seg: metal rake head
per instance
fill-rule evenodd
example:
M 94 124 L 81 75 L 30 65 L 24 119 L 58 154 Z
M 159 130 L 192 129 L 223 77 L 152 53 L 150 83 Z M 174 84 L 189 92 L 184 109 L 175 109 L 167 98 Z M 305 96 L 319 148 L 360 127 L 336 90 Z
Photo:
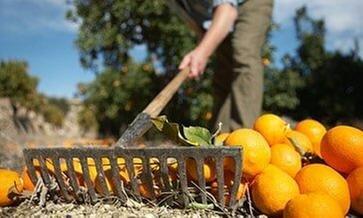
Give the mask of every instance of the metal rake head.
M 236 196 L 241 179 L 241 148 L 213 147 L 174 147 L 162 148 L 158 147 L 140 148 L 105 148 L 83 147 L 81 148 L 30 148 L 24 149 L 24 155 L 30 179 L 35 185 L 40 177 L 46 186 L 51 188 L 55 181 L 58 185 L 56 192 L 60 192 L 66 201 L 76 200 L 82 202 L 85 198 L 81 190 L 87 190 L 86 194 L 92 202 L 96 202 L 99 197 L 108 197 L 114 194 L 125 201 L 129 193 L 140 200 L 140 196 L 146 197 L 150 200 L 160 200 L 163 193 L 177 192 L 182 194 L 182 201 L 184 205 L 188 205 L 192 196 L 202 203 L 208 203 L 208 187 L 205 180 L 203 166 L 206 160 L 212 161 L 215 168 L 216 175 L 218 202 L 221 206 L 225 205 L 225 195 L 230 195 L 229 206 L 235 205 Z M 226 191 L 224 181 L 224 158 L 233 158 L 235 172 L 231 189 Z M 196 164 L 197 180 L 192 182 L 188 176 L 188 163 L 189 159 L 194 159 Z M 170 166 L 177 166 L 175 169 Z M 172 176 L 173 172 L 176 178 Z

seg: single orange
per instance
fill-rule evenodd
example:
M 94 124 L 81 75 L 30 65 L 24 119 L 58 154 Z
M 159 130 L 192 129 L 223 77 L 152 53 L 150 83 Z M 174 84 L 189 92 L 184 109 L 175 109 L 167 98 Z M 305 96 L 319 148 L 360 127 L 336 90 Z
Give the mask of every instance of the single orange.
M 302 133 L 299 132 L 294 130 L 290 130 L 286 135 L 284 141 L 284 143 L 289 145 L 293 147 L 302 155 L 303 155 L 308 152 L 309 153 L 313 153 L 313 146 L 308 137 Z
M 23 189 L 29 191 L 34 191 L 36 183 L 34 185 L 30 178 L 28 168 L 25 166 L 21 174 L 21 178 L 23 182 Z M 48 160 L 46 160 L 45 164 L 48 170 L 48 172 L 50 175 L 54 175 L 54 168 L 53 163 Z M 35 160 L 33 164 L 34 164 L 35 172 L 37 177 L 40 177 L 40 164 L 38 160 Z M 61 165 L 61 169 L 63 169 L 65 167 Z
M 312 192 L 313 193 L 301 194 L 295 197 L 288 202 L 283 212 L 283 218 L 320 218 L 324 217 L 335 218 L 343 218 L 344 214 L 338 202 L 328 195 L 324 193 Z
M 299 122 L 296 126 L 295 130 L 304 134 L 308 137 L 311 142 L 313 146 L 314 153 L 320 157 L 321 157 L 320 148 L 320 144 L 323 137 L 326 132 L 327 132 L 325 127 L 319 122 L 315 120 L 311 119 L 306 119 L 304 120 Z
M 324 136 L 321 143 L 321 154 L 326 163 L 338 171 L 349 174 L 355 168 L 363 166 L 363 132 L 356 128 L 348 126 L 336 126 L 328 131 Z
M 262 134 L 270 146 L 274 144 L 281 143 L 284 141 L 285 134 L 290 130 L 289 126 L 287 122 L 286 122 L 278 116 L 273 114 L 265 114 L 259 117 L 258 117 L 254 124 L 254 130 L 255 130 Z
M 298 171 L 301 169 L 302 165 L 301 157 L 299 153 L 293 148 L 289 145 L 285 144 L 276 144 L 271 147 L 271 159 L 270 163 L 276 166 L 287 173 L 292 177 L 294 178 Z
M 220 134 L 214 138 L 214 144 L 217 145 L 223 145 L 224 143 L 224 142 L 229 135 L 231 133 L 222 133 Z
M 17 192 L 22 192 L 23 190 L 23 183 L 18 173 L 12 170 L 0 169 L 0 207 L 5 206 L 11 205 L 13 203 L 12 199 L 9 198 L 8 194 L 13 190 Z
M 284 208 L 287 202 L 299 194 L 299 189 L 297 184 L 293 178 L 286 173 L 275 166 L 269 165 L 262 173 L 256 176 L 255 180 L 252 184 L 251 191 L 252 189 L 252 199 L 256 207 L 263 213 L 269 216 L 277 216 L 281 215 Z
M 234 178 L 235 174 L 232 172 L 227 170 L 225 171 L 224 172 L 224 180 L 225 192 L 224 194 L 225 204 L 228 205 L 230 200 L 230 195 L 234 182 Z M 247 189 L 248 183 L 242 180 L 239 184 L 236 195 L 236 200 L 240 200 L 244 196 Z M 211 192 L 218 200 L 218 184 L 217 180 L 216 180 L 211 183 Z
M 239 147 L 243 148 L 242 156 L 243 172 L 243 176 L 246 178 L 252 178 L 265 169 L 269 163 L 271 158 L 271 151 L 269 146 L 267 142 L 261 134 L 254 130 L 245 128 L 233 131 L 227 138 L 224 145 L 231 147 Z M 234 161 L 227 157 L 224 162 L 224 167 L 229 170 L 233 172 L 234 170 Z
M 351 172 L 347 178 L 347 180 L 349 187 L 352 206 L 352 207 L 355 211 L 361 215 L 363 215 L 363 167 L 359 167 Z
M 110 169 L 105 170 L 104 173 L 105 177 L 103 178 L 105 182 L 107 188 L 109 192 L 114 193 L 116 193 L 116 183 L 115 185 L 112 178 L 113 176 L 112 169 L 108 168 Z M 97 192 L 104 195 L 105 193 L 104 188 L 102 185 L 102 179 L 101 175 L 103 174 L 98 174 L 95 179 L 94 185 Z M 128 174 L 126 170 L 124 168 L 123 170 L 119 170 L 119 175 L 121 180 L 125 186 L 130 182 L 130 179 Z
M 21 178 L 23 182 L 23 189 L 29 191 L 34 191 L 35 187 L 35 186 L 31 180 L 29 175 L 29 171 L 28 171 L 27 167 L 24 167 L 24 168 L 21 174 Z M 40 177 L 40 173 L 41 172 L 37 171 L 36 172 L 37 177 Z
M 339 203 L 345 215 L 348 211 L 350 206 L 350 199 L 349 188 L 347 183 L 345 179 L 337 172 L 332 168 L 326 165 L 320 164 L 311 164 L 304 167 L 299 171 L 295 177 L 295 179 L 299 186 L 300 190 L 302 194 L 313 192 L 321 192 L 325 193 L 329 195 Z
M 177 181 L 178 177 L 178 162 L 174 159 L 170 159 L 170 162 L 168 158 L 168 171 L 170 178 L 171 181 Z
M 209 159 L 206 159 L 203 165 L 203 169 L 204 177 L 206 182 L 212 182 L 216 177 L 216 173 L 215 162 L 211 159 L 207 158 Z M 197 167 L 196 162 L 194 159 L 187 159 L 186 164 L 186 170 L 188 178 L 188 179 L 192 180 L 196 182 L 198 181 Z

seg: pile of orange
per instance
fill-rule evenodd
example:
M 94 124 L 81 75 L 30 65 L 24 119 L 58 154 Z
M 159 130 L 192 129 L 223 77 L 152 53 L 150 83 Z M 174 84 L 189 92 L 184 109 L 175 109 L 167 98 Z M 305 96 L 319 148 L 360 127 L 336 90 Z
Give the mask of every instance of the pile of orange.
M 291 129 L 289 124 L 280 117 L 273 114 L 266 114 L 259 117 L 255 122 L 253 129 L 239 129 L 229 133 L 224 133 L 218 140 L 223 142 L 224 146 L 239 146 L 243 148 L 243 178 L 248 180 L 254 205 L 260 212 L 269 216 L 298 217 L 342 217 L 350 211 L 359 215 L 363 215 L 363 132 L 359 129 L 349 126 L 337 126 L 328 130 L 318 121 L 311 119 L 306 119 L 298 122 L 294 129 Z M 233 170 L 231 162 L 228 158 L 224 163 L 228 170 Z

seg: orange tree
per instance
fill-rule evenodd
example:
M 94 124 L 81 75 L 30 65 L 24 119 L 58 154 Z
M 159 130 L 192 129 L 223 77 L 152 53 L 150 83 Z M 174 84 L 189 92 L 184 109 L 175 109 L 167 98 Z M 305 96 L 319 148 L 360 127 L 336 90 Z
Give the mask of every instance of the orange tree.
M 84 84 L 80 93 L 86 103 L 88 112 L 86 117 L 80 120 L 84 123 L 98 123 L 101 128 L 100 132 L 118 135 L 121 130 L 120 126 L 129 122 L 166 83 L 175 73 L 177 66 L 183 55 L 195 45 L 196 39 L 192 32 L 167 6 L 165 0 L 142 1 L 127 0 L 91 1 L 73 0 L 73 9 L 67 13 L 68 19 L 79 24 L 78 36 L 75 42 L 80 52 L 80 60 L 85 69 L 90 69 L 96 73 L 96 80 L 88 84 Z M 357 51 L 350 54 L 326 51 L 325 46 L 325 27 L 323 21 L 312 19 L 303 7 L 296 12 L 295 24 L 299 45 L 295 54 L 285 55 L 283 68 L 277 68 L 273 64 L 273 46 L 267 42 L 263 50 L 264 63 L 272 62 L 265 70 L 265 85 L 264 110 L 279 114 L 286 114 L 296 119 L 301 119 L 308 116 L 332 124 L 343 119 L 362 118 L 362 95 L 358 95 L 363 91 L 361 82 L 362 61 L 357 55 Z M 209 67 L 203 78 L 197 82 L 189 82 L 185 84 L 163 113 L 167 114 L 170 119 L 184 124 L 207 125 L 212 105 L 211 88 L 211 71 Z M 138 45 L 144 45 L 146 49 L 146 59 L 136 61 L 132 59 L 131 50 Z M 117 86 L 110 85 L 116 76 L 121 80 L 136 81 L 142 78 L 149 81 L 140 87 L 136 82 L 130 82 L 127 88 L 124 82 Z M 134 101 L 132 110 L 125 110 L 126 102 Z M 151 66 L 150 72 L 146 74 L 143 66 Z M 129 69 L 129 74 L 125 77 L 124 69 Z M 115 94 L 119 97 L 110 97 Z M 212 60 L 209 66 L 214 64 Z
M 80 24 L 78 36 L 75 42 L 80 52 L 80 60 L 84 68 L 93 70 L 96 75 L 95 80 L 88 84 L 82 84 L 80 92 L 88 111 L 87 116 L 80 119 L 83 124 L 92 123 L 96 119 L 99 126 L 100 133 L 116 135 L 121 131 L 120 126 L 125 126 L 156 94 L 175 74 L 181 57 L 194 46 L 196 39 L 192 32 L 167 6 L 165 0 L 145 1 L 135 1 L 131 0 L 121 1 L 114 0 L 106 1 L 88 1 L 76 0 L 71 2 L 75 8 L 67 13 L 67 18 Z M 210 117 L 212 101 L 211 96 L 210 73 L 208 69 L 204 79 L 199 82 L 189 82 L 184 85 L 170 104 L 164 111 L 173 120 L 187 124 L 191 123 L 205 125 Z M 129 51 L 137 45 L 144 45 L 146 49 L 146 59 L 135 61 Z M 90 116 L 91 111 L 95 116 Z
M 363 73 L 363 62 L 360 56 L 358 47 L 349 53 L 343 53 L 339 51 L 328 51 L 325 47 L 325 37 L 326 33 L 324 21 L 320 19 L 314 19 L 310 17 L 306 8 L 302 7 L 296 11 L 294 20 L 298 43 L 299 43 L 295 54 L 285 56 L 283 60 L 283 65 L 282 69 L 277 69 L 272 66 L 267 70 L 271 72 L 266 74 L 266 82 L 264 108 L 273 112 L 286 114 L 291 116 L 298 120 L 308 117 L 312 117 L 331 125 L 340 122 L 354 121 L 354 119 L 363 119 L 363 103 L 363 96 L 359 93 L 363 93 Z

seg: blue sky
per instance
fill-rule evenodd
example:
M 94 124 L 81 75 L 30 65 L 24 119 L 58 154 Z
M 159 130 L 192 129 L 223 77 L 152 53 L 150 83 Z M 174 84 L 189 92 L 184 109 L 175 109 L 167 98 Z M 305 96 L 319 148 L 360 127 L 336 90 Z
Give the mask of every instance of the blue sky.
M 38 89 L 42 92 L 52 96 L 72 97 L 76 91 L 76 84 L 80 82 L 87 82 L 93 79 L 93 73 L 82 69 L 79 62 L 79 55 L 74 43 L 77 33 L 77 25 L 71 23 L 64 19 L 65 12 L 69 7 L 64 0 L 0 0 L 0 59 L 19 59 L 26 60 L 29 64 L 31 74 L 37 76 L 40 80 Z M 339 49 L 345 52 L 349 51 L 353 45 L 353 37 L 357 37 L 361 48 L 360 54 L 363 58 L 363 1 L 357 0 L 317 0 L 313 1 L 303 0 L 275 0 L 274 20 L 280 25 L 280 29 L 273 33 L 272 42 L 277 48 L 276 58 L 278 62 L 283 54 L 293 52 L 296 47 L 296 43 L 292 20 L 293 15 L 296 8 L 306 4 L 312 15 L 317 18 L 325 18 L 327 27 L 327 48 L 332 49 Z M 137 47 L 132 53 L 140 59 L 144 56 L 142 47 Z

